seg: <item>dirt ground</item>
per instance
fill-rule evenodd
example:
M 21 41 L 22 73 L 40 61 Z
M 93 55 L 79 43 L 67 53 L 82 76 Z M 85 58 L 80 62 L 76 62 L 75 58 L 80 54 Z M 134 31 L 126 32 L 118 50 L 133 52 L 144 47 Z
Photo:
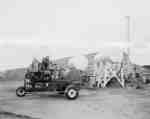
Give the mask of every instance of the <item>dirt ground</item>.
M 22 82 L 6 82 L 2 81 L 4 82 L 0 82 L 0 119 L 37 119 L 35 118 L 42 119 L 150 119 L 150 89 L 148 86 L 144 89 L 128 89 L 114 88 L 110 88 L 94 90 L 81 90 L 80 92 L 80 96 L 77 100 L 71 101 L 67 100 L 65 97 L 58 95 L 47 94 L 47 93 L 28 95 L 22 98 L 17 97 L 15 94 L 15 88 L 16 88 L 22 84 L 24 83 Z

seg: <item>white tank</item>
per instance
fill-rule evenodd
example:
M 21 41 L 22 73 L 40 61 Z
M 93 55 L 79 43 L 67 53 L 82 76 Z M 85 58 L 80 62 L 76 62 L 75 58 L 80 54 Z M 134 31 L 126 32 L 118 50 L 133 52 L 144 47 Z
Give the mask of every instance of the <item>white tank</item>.
M 88 64 L 88 59 L 84 56 L 75 56 L 69 60 L 68 64 L 69 66 L 73 66 L 78 69 L 81 70 L 85 70 L 87 68 Z

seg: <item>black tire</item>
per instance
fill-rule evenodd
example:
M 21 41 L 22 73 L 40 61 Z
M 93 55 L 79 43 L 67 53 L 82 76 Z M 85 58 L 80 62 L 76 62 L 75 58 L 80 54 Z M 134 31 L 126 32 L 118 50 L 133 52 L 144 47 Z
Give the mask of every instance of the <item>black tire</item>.
M 77 98 L 79 95 L 79 93 L 77 89 L 73 87 L 69 87 L 71 88 L 68 88 L 65 94 L 65 95 L 69 100 L 73 100 Z
M 25 90 L 25 88 L 24 87 L 20 87 L 16 89 L 16 95 L 19 97 L 24 97 L 26 93 Z

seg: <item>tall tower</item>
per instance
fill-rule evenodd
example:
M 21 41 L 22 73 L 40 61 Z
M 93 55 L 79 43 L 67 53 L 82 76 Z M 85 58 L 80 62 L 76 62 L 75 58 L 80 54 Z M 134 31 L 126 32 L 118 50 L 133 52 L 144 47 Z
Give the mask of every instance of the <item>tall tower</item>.
M 126 21 L 126 39 L 128 44 L 127 49 L 127 53 L 130 58 L 130 51 L 131 53 L 130 48 L 130 40 L 131 42 L 130 35 L 130 16 L 127 16 L 125 17 Z

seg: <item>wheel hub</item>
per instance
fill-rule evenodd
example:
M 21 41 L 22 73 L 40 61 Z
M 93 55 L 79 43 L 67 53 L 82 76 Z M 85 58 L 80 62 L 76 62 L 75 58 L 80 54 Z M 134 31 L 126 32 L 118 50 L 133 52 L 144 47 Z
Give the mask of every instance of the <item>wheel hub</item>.
M 68 93 L 71 98 L 75 97 L 76 95 L 76 91 L 72 89 L 68 92 Z
M 18 89 L 18 94 L 20 95 L 24 95 L 25 91 L 20 89 L 19 91 Z

